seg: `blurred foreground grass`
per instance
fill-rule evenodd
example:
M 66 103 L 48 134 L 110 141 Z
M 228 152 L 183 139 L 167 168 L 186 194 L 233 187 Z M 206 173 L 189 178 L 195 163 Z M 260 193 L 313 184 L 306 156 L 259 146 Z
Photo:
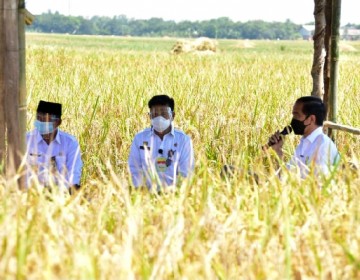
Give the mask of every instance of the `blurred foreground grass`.
M 331 181 L 319 179 L 324 188 L 318 188 L 318 178 L 311 176 L 303 181 L 283 170 L 282 180 L 275 176 L 271 162 L 261 149 L 270 134 L 290 123 L 292 106 L 297 97 L 310 94 L 312 82 L 310 74 L 312 59 L 312 43 L 302 41 L 220 41 L 218 54 L 211 56 L 169 55 L 174 39 L 151 39 L 27 34 L 27 51 L 28 128 L 32 129 L 37 103 L 41 99 L 63 102 L 64 111 L 62 128 L 78 137 L 83 154 L 84 167 L 81 193 L 73 197 L 54 193 L 49 196 L 36 189 L 23 193 L 16 190 L 9 180 L 0 182 L 0 279 L 170 279 L 356 279 L 360 277 L 360 241 L 359 172 L 345 164 L 349 161 L 359 162 L 359 137 L 341 132 L 337 133 L 337 144 L 343 158 L 344 167 L 334 173 Z M 195 176 L 175 192 L 159 196 L 143 192 L 128 192 L 129 180 L 126 162 L 134 133 L 149 125 L 147 103 L 151 95 L 166 92 L 175 98 L 176 125 L 192 136 L 196 158 Z M 338 122 L 360 128 L 359 91 L 360 44 L 347 42 L 341 54 L 338 105 Z M 220 179 L 220 167 L 225 163 L 240 166 L 244 172 L 231 179 Z M 285 147 L 287 156 L 291 156 L 299 137 L 288 136 Z M 259 185 L 245 171 L 251 170 L 259 175 Z

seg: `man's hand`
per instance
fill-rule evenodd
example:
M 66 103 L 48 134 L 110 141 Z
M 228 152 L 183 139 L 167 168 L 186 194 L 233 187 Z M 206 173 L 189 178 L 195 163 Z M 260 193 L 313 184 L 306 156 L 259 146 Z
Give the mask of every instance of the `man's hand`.
M 69 191 L 70 195 L 72 195 L 76 193 L 80 190 L 80 185 L 76 184 L 75 184 L 71 186 L 70 185 Z
M 269 139 L 269 143 L 271 143 L 271 145 L 270 147 L 276 152 L 280 159 L 282 159 L 283 156 L 282 147 L 284 143 L 283 137 L 282 136 L 278 130 L 276 133 L 272 135 Z

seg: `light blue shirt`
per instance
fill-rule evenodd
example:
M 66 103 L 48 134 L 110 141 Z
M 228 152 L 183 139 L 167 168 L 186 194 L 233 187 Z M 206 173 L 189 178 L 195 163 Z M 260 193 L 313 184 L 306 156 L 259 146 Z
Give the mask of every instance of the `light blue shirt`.
M 42 185 L 48 185 L 52 183 L 64 185 L 67 188 L 75 184 L 80 185 L 80 182 L 83 164 L 81 158 L 81 154 L 78 142 L 75 137 L 58 129 L 55 139 L 48 145 L 44 140 L 38 131 L 35 129 L 27 134 L 27 186 L 38 182 Z
M 289 169 L 298 168 L 302 178 L 306 177 L 310 170 L 312 165 L 316 174 L 321 174 L 326 175 L 330 172 L 332 167 L 340 161 L 340 156 L 336 147 L 334 143 L 327 135 L 323 133 L 323 127 L 319 127 L 306 137 L 302 137 L 299 144 L 296 148 L 295 153 L 290 161 L 287 165 Z
M 159 136 L 155 134 L 153 128 L 146 128 L 135 136 L 131 146 L 128 162 L 133 184 L 136 187 L 147 185 L 149 189 L 156 185 L 156 188 L 176 185 L 178 175 L 184 177 L 188 177 L 192 172 L 194 168 L 194 156 L 192 142 L 189 136 L 179 130 L 172 128 L 171 132 L 165 135 L 162 141 Z

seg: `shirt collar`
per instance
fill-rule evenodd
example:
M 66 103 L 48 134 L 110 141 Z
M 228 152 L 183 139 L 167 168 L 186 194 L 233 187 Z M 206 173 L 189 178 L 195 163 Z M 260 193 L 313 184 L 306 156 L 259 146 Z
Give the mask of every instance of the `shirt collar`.
M 35 131 L 36 135 L 35 134 L 37 144 L 39 144 L 42 140 L 43 142 L 43 139 L 41 135 L 37 129 L 35 127 Z
M 311 134 L 306 137 L 303 137 L 304 141 L 305 139 L 312 143 L 317 137 L 318 136 L 323 133 L 323 127 L 321 126 L 319 127 L 313 131 L 312 132 Z
M 60 136 L 60 132 L 61 134 L 59 127 L 57 130 L 56 138 L 55 136 L 55 141 L 59 143 L 60 145 L 61 143 Z
M 36 142 L 39 143 L 44 140 L 41 135 L 37 129 L 35 129 L 36 131 Z M 61 129 L 57 128 L 57 133 L 55 138 L 54 141 L 59 142 L 57 143 L 61 144 L 60 135 L 60 130 Z

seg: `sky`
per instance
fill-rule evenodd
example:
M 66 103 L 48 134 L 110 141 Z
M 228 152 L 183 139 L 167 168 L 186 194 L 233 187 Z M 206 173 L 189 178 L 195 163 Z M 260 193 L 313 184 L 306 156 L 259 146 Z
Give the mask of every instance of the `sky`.
M 58 11 L 60 14 L 67 15 L 82 16 L 88 18 L 96 15 L 112 17 L 116 15 L 124 15 L 128 18 L 139 19 L 148 19 L 153 17 L 157 17 L 178 22 L 183 20 L 198 21 L 220 18 L 218 17 L 227 17 L 234 21 L 245 22 L 251 20 L 278 21 L 283 22 L 288 19 L 297 24 L 303 24 L 314 21 L 313 10 L 314 12 L 314 0 L 99 0 L 25 0 L 27 9 L 33 14 L 41 14 L 49 11 L 54 12 Z M 341 15 L 341 24 L 353 23 L 360 24 L 360 0 L 342 0 Z

